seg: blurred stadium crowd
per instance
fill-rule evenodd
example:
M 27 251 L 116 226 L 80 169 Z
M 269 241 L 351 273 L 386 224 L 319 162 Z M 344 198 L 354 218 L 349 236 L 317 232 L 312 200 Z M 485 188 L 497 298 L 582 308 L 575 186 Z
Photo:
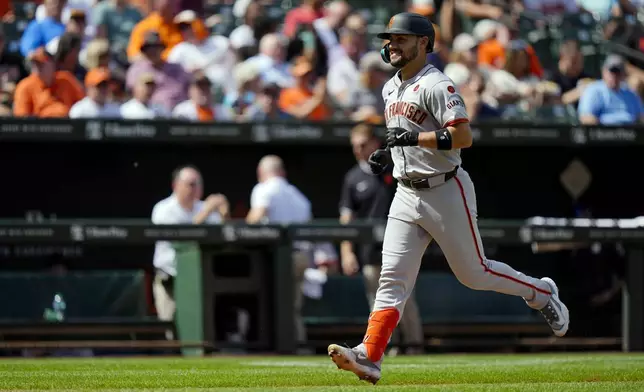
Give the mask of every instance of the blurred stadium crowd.
M 381 87 L 394 70 L 379 59 L 382 41 L 374 37 L 393 14 L 404 10 L 424 14 L 434 23 L 437 34 L 435 49 L 428 60 L 447 74 L 459 88 L 472 119 L 479 121 L 502 119 L 617 124 L 630 124 L 643 121 L 644 71 L 644 0 L 352 0 L 348 1 L 290 0 L 49 0 L 24 2 L 16 0 L 0 3 L 0 116 L 115 118 L 138 119 L 172 117 L 195 121 L 254 121 L 295 118 L 313 121 L 334 119 L 379 122 L 384 109 Z

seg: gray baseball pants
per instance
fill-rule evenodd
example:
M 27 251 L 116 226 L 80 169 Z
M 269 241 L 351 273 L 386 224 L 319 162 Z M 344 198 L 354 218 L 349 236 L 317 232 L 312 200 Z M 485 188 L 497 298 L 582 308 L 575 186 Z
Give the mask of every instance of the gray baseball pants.
M 477 211 L 475 190 L 472 182 L 466 171 L 459 169 L 457 175 L 450 180 L 431 189 L 419 190 L 411 189 L 399 184 L 391 206 L 383 243 L 382 269 L 375 301 L 374 310 L 397 308 L 401 318 L 407 301 L 413 289 L 420 268 L 421 258 L 432 239 L 436 240 L 444 254 L 452 271 L 460 282 L 472 289 L 494 291 L 524 298 L 530 307 L 537 309 L 545 307 L 550 296 L 550 287 L 541 280 L 526 275 L 501 262 L 490 260 L 485 257 L 477 225 Z

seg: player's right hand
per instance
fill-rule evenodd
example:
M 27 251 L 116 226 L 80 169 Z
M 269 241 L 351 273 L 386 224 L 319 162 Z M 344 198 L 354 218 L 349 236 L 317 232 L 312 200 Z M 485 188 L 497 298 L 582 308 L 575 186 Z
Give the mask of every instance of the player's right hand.
M 378 149 L 369 156 L 368 163 L 373 174 L 378 175 L 382 173 L 387 168 L 389 164 L 391 159 L 390 154 L 387 150 L 382 149 Z
M 343 252 L 341 255 L 341 265 L 343 273 L 348 276 L 352 276 L 359 272 L 359 264 L 356 256 L 354 252 Z

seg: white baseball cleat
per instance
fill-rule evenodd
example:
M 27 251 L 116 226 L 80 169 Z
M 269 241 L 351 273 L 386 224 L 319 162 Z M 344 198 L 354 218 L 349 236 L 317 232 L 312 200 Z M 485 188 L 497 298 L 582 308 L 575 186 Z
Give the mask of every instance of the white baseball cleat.
M 565 304 L 560 299 L 558 295 L 558 287 L 552 279 L 546 277 L 541 279 L 543 282 L 547 283 L 551 290 L 551 296 L 546 306 L 540 310 L 539 310 L 546 320 L 552 329 L 555 335 L 559 337 L 563 337 L 566 334 L 569 327 L 569 311 Z
M 328 345 L 328 353 L 334 363 L 337 365 L 338 369 L 349 371 L 357 375 L 360 380 L 367 381 L 375 385 L 381 379 L 381 372 L 379 363 L 375 364 L 369 360 L 361 350 L 355 348 L 353 349 L 334 344 Z

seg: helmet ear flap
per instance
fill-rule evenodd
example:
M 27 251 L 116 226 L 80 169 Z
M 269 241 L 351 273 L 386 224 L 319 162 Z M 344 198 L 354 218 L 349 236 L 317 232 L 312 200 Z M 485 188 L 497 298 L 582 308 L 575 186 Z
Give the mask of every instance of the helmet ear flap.
M 428 42 L 426 48 L 426 52 L 428 53 L 432 53 L 433 51 L 434 45 L 434 41 L 433 37 L 429 36 L 428 37 Z
M 389 42 L 382 47 L 380 52 L 382 60 L 386 63 L 390 63 L 390 55 Z

